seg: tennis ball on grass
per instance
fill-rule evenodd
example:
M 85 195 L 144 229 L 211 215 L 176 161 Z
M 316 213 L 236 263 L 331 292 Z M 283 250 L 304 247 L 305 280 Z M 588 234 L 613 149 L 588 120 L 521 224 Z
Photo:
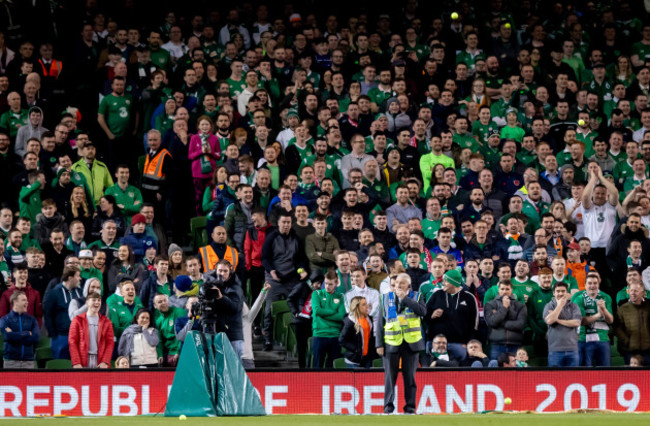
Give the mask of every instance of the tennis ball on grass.
M 183 414 L 179 416 L 179 420 L 185 420 L 187 419 L 186 415 Z

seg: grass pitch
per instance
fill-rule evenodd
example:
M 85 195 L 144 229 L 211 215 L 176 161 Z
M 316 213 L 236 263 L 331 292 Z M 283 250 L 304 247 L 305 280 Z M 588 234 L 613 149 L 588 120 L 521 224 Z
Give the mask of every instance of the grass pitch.
M 245 425 L 266 426 L 308 426 L 371 425 L 375 426 L 384 425 L 396 426 L 405 425 L 411 426 L 436 424 L 447 426 L 518 426 L 526 425 L 543 426 L 586 426 L 605 425 L 610 426 L 617 423 L 623 423 L 627 426 L 647 426 L 650 422 L 650 413 L 590 413 L 532 414 L 490 413 L 485 414 L 431 415 L 408 416 L 402 415 L 384 416 L 380 415 L 360 416 L 332 415 L 328 416 L 318 415 L 275 415 L 263 417 L 233 418 L 192 418 L 182 421 L 177 418 L 168 418 L 159 416 L 83 418 L 75 418 L 71 417 L 59 418 L 7 419 L 1 421 L 2 426 L 22 426 L 36 424 L 47 426 L 165 426 L 171 425 L 182 426 Z

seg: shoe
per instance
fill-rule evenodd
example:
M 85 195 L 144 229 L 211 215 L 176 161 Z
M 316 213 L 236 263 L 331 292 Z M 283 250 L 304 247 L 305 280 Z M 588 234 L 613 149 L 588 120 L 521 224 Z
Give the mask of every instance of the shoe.
M 268 341 L 265 341 L 263 348 L 264 351 L 268 352 L 273 350 L 273 343 L 267 340 Z

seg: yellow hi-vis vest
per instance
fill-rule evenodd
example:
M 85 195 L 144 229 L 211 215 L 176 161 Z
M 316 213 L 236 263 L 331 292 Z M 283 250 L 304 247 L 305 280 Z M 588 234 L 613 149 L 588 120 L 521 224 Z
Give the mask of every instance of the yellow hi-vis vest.
M 400 346 L 405 341 L 410 344 L 419 342 L 422 338 L 421 319 L 407 306 L 401 314 L 397 314 L 395 305 L 396 297 L 393 291 L 382 296 L 383 314 L 385 319 L 384 332 L 384 341 L 387 345 L 394 346 Z M 409 297 L 417 301 L 420 295 L 419 292 L 410 291 Z

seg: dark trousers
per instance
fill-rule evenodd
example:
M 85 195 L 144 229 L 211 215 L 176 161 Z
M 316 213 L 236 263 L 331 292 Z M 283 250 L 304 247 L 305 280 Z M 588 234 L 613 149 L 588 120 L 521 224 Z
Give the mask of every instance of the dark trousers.
M 251 305 L 252 305 L 260 293 L 263 287 L 265 280 L 265 272 L 262 266 L 257 267 L 252 265 L 246 272 L 245 276 L 246 280 L 250 280 L 250 294 L 245 295 L 250 298 Z M 259 320 L 255 323 L 259 324 Z
M 298 282 L 286 283 L 280 283 L 273 281 L 269 281 L 271 285 L 271 288 L 268 293 L 265 303 L 266 303 L 265 307 L 263 331 L 267 341 L 273 341 L 273 323 L 272 306 L 273 302 L 287 298 L 288 295 Z
M 399 367 L 400 357 L 402 362 L 403 385 L 405 398 L 404 413 L 415 413 L 416 407 L 416 398 L 417 386 L 415 380 L 415 375 L 418 365 L 418 352 L 413 352 L 407 343 L 404 343 L 399 347 L 397 352 L 386 352 L 383 357 L 383 364 L 385 372 L 385 380 L 384 413 L 392 413 L 395 409 L 394 403 L 395 399 L 395 388 Z
M 323 368 L 323 364 L 327 368 L 333 368 L 333 363 L 334 359 L 339 358 L 341 354 L 341 349 L 338 341 L 338 337 L 313 337 L 312 342 L 313 364 L 313 369 L 319 369 Z
M 307 353 L 308 341 L 312 334 L 312 320 L 305 318 L 299 317 L 294 319 L 294 321 L 291 325 L 295 334 L 296 338 L 297 352 L 299 368 L 307 368 Z

